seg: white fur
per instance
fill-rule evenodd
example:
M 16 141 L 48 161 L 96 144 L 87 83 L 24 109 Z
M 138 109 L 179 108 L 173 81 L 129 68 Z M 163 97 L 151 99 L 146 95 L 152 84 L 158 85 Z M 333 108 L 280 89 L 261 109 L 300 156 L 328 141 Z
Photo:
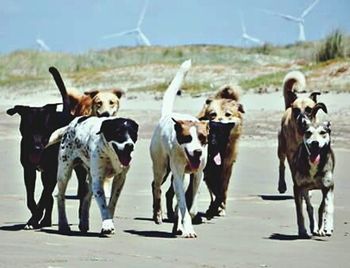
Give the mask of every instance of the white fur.
M 174 177 L 173 185 L 177 200 L 177 221 L 174 225 L 174 232 L 180 231 L 183 237 L 187 237 L 191 238 L 196 237 L 192 224 L 191 215 L 195 216 L 197 212 L 196 201 L 198 189 L 203 176 L 203 170 L 205 166 L 207 157 L 207 147 L 201 145 L 198 139 L 196 130 L 194 127 L 189 130 L 192 137 L 192 141 L 181 145 L 177 142 L 176 133 L 173 119 L 178 120 L 188 120 L 198 122 L 198 119 L 190 115 L 182 114 L 172 113 L 173 105 L 176 94 L 182 84 L 184 78 L 190 66 L 190 61 L 185 61 L 181 66 L 174 79 L 166 91 L 164 95 L 162 110 L 162 116 L 158 124 L 155 129 L 151 140 L 150 151 L 153 164 L 153 172 L 154 176 L 153 187 L 154 204 L 157 204 L 156 209 L 154 206 L 154 218 L 156 223 L 160 223 L 162 219 L 160 204 L 161 192 L 161 185 L 169 167 Z M 193 204 L 189 212 L 186 205 L 184 185 L 184 176 L 186 172 L 187 159 L 185 149 L 192 155 L 195 150 L 201 150 L 200 167 L 193 173 Z
M 83 231 L 89 230 L 89 209 L 92 195 L 94 195 L 100 209 L 102 221 L 102 233 L 114 233 L 113 218 L 116 204 L 125 181 L 126 174 L 129 168 L 122 166 L 116 154 L 111 145 L 107 142 L 102 134 L 97 134 L 100 130 L 101 125 L 104 120 L 109 120 L 112 118 L 104 118 L 92 117 L 78 124 L 79 117 L 72 121 L 67 128 L 62 139 L 58 159 L 59 159 L 57 180 L 58 184 L 58 193 L 57 197 L 59 217 L 59 231 L 70 231 L 65 210 L 65 191 L 72 172 L 75 159 L 81 159 L 83 166 L 87 169 L 89 178 L 89 192 L 83 202 L 79 228 Z M 107 178 L 114 176 L 112 184 L 111 197 L 107 206 L 103 185 Z M 130 138 L 128 142 L 133 143 Z M 118 146 L 123 146 L 119 143 Z

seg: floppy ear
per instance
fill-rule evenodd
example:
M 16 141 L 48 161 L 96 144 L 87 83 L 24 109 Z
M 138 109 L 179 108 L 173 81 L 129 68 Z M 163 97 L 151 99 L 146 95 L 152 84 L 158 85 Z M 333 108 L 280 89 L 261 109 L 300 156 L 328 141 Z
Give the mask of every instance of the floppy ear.
M 213 99 L 212 98 L 208 98 L 205 103 L 202 109 L 198 115 L 197 116 L 198 119 L 201 120 L 208 120 L 206 112 L 209 104 L 211 103 Z
M 89 91 L 85 91 L 84 94 L 90 96 L 92 98 L 93 98 L 101 91 L 97 90 L 93 90 Z
M 113 89 L 112 92 L 114 94 L 120 99 L 121 97 L 125 95 L 125 91 L 121 89 L 117 88 L 115 89 Z
M 295 119 L 300 115 L 301 111 L 299 108 L 292 108 L 292 114 Z
M 323 123 L 324 127 L 328 133 L 331 133 L 331 122 L 329 121 L 327 121 Z
M 317 103 L 313 108 L 310 114 L 310 116 L 311 118 L 316 116 L 317 112 L 321 109 L 322 110 L 326 113 L 328 113 L 328 111 L 326 105 L 323 103 Z
M 314 91 L 316 92 L 312 92 L 309 96 L 310 100 L 311 98 L 316 104 L 317 102 L 317 96 L 322 94 L 318 91 Z
M 11 116 L 17 113 L 20 115 L 24 115 L 23 114 L 26 110 L 26 109 L 28 106 L 17 105 L 12 108 L 7 110 L 6 113 Z

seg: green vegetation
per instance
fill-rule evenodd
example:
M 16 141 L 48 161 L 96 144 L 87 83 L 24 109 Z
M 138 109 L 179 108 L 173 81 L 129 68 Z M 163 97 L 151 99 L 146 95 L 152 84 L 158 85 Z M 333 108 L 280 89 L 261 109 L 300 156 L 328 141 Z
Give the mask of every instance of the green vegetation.
M 228 82 L 236 82 L 244 89 L 271 87 L 280 87 L 284 75 L 288 71 L 296 68 L 309 73 L 318 72 L 322 69 L 338 63 L 348 64 L 347 53 L 350 54 L 350 38 L 339 31 L 335 31 L 323 41 L 298 43 L 285 46 L 275 46 L 268 44 L 259 47 L 243 48 L 213 45 L 200 45 L 169 47 L 118 47 L 106 50 L 96 51 L 91 51 L 81 54 L 60 53 L 56 52 L 18 51 L 8 54 L 0 54 L 0 89 L 44 87 L 51 84 L 52 78 L 48 71 L 49 66 L 56 66 L 61 72 L 70 85 L 83 88 L 106 87 L 122 83 L 133 90 L 164 91 L 171 76 L 166 70 L 173 69 L 186 59 L 192 58 L 194 70 L 191 74 L 192 79 L 185 85 L 185 92 L 197 93 L 210 90 L 211 82 L 217 85 Z
M 344 40 L 344 36 L 342 32 L 340 30 L 336 30 L 329 35 L 328 35 L 326 39 L 318 51 L 316 57 L 317 62 L 322 62 L 338 58 L 344 58 L 345 56 Z

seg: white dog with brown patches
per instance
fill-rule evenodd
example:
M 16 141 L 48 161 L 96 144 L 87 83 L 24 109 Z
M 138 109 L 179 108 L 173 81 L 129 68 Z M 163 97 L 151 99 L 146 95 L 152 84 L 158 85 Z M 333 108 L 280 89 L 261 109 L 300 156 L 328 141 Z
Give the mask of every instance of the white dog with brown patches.
M 184 114 L 172 113 L 174 101 L 176 94 L 180 88 L 185 77 L 191 66 L 191 61 L 189 60 L 183 63 L 164 95 L 161 118 L 154 131 L 151 141 L 150 152 L 153 163 L 153 169 L 154 179 L 152 184 L 153 196 L 153 219 L 158 224 L 162 222 L 161 199 L 161 185 L 166 179 L 171 170 L 174 178 L 173 183 L 174 190 L 177 198 L 177 206 L 173 230 L 173 233 L 188 238 L 193 238 L 197 236 L 193 228 L 191 216 L 193 217 L 197 214 L 196 199 L 199 186 L 203 176 L 203 170 L 206 164 L 207 154 L 207 140 L 209 132 L 209 127 L 207 122 L 200 122 L 196 117 Z M 193 181 L 192 207 L 188 210 L 186 203 L 184 184 L 184 177 L 185 173 L 191 174 L 191 178 Z

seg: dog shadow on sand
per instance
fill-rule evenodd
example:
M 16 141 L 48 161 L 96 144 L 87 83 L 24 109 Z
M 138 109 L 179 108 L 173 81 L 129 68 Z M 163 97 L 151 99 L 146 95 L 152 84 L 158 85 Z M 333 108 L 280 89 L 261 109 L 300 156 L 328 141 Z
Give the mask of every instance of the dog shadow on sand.
M 8 225 L 0 226 L 0 230 L 3 231 L 20 231 L 25 229 L 23 228 L 27 225 L 26 224 L 22 224 L 17 223 Z

